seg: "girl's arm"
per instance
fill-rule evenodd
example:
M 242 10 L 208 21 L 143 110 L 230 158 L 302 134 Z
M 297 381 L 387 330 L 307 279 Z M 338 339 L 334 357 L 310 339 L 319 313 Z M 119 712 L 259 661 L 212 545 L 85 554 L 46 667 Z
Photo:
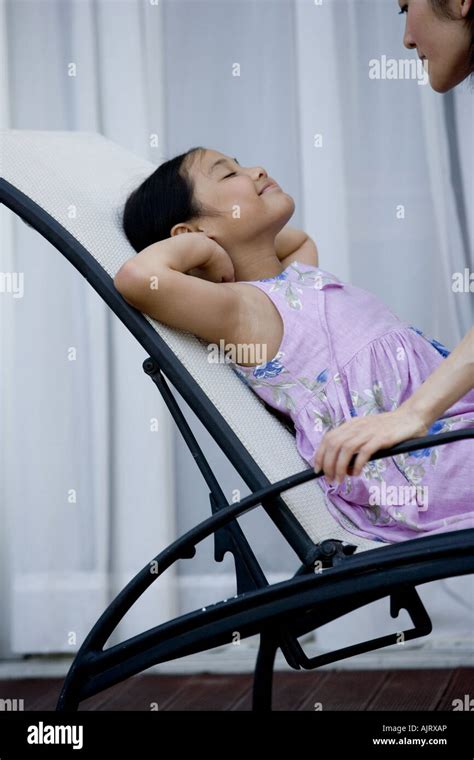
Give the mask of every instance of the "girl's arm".
M 149 246 L 127 261 L 114 276 L 114 285 L 128 303 L 151 317 L 172 327 L 193 333 L 209 342 L 217 342 L 221 339 L 231 342 L 236 341 L 241 319 L 241 299 L 233 287 L 228 285 L 234 278 L 234 271 L 231 259 L 222 247 L 203 233 L 182 233 Z M 185 273 L 199 267 L 205 278 L 190 276 Z
M 394 411 L 354 419 L 327 433 L 324 437 L 314 459 L 314 468 L 317 472 L 323 470 L 327 479 L 341 482 L 346 474 L 358 476 L 373 453 L 382 448 L 388 448 L 410 438 L 415 438 L 426 435 L 433 422 L 439 418 L 442 413 L 474 387 L 474 328 L 471 328 L 459 345 L 437 368 L 416 391 L 416 392 Z M 347 469 L 353 455 L 358 452 L 352 471 Z
M 275 248 L 277 257 L 284 266 L 287 266 L 294 261 L 300 261 L 309 265 L 318 266 L 319 261 L 317 247 L 313 240 L 303 231 L 291 227 L 287 225 L 279 232 L 275 238 Z

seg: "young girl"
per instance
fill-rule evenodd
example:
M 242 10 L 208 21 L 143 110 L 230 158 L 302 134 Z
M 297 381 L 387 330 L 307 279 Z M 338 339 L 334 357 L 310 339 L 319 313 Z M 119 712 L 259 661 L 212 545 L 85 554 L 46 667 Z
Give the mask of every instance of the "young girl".
M 431 374 L 447 354 L 446 348 L 399 318 L 371 293 L 342 281 L 319 267 L 317 247 L 306 234 L 285 226 L 294 211 L 294 202 L 261 167 L 242 168 L 237 160 L 199 146 L 163 164 L 128 197 L 123 216 L 124 232 L 138 255 L 125 263 L 114 278 L 116 287 L 133 307 L 170 326 L 192 332 L 209 343 L 231 347 L 231 367 L 259 397 L 291 418 L 295 426 L 297 449 L 311 465 L 324 433 L 357 416 L 371 415 L 396 409 Z M 325 492 L 327 507 L 337 520 L 343 513 L 353 522 L 354 534 L 385 542 L 394 542 L 452 530 L 474 527 L 472 468 L 474 454 L 472 441 L 467 440 L 366 463 L 359 477 L 347 476 L 342 483 L 331 483 L 323 476 L 318 481 Z M 474 426 L 474 390 L 457 403 L 429 429 L 420 418 L 418 435 Z

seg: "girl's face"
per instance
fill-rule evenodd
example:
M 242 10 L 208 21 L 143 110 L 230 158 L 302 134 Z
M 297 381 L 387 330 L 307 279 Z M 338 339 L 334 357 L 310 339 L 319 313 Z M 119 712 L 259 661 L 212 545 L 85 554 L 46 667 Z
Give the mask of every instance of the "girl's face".
M 261 166 L 242 167 L 236 159 L 208 148 L 204 153 L 198 153 L 189 169 L 194 186 L 195 197 L 206 206 L 220 212 L 220 216 L 208 216 L 199 221 L 199 226 L 225 248 L 256 242 L 260 239 L 262 243 L 275 236 L 293 214 L 295 206 L 293 198 L 282 190 Z M 269 182 L 273 182 L 277 186 L 262 192 Z
M 410 49 L 416 48 L 420 58 L 427 59 L 427 67 L 431 86 L 436 92 L 444 93 L 463 81 L 470 74 L 470 56 L 471 34 L 469 26 L 464 22 L 474 0 L 448 0 L 448 9 L 453 13 L 454 19 L 444 18 L 436 14 L 429 0 L 398 0 L 401 10 L 407 14 L 404 38 L 404 45 Z

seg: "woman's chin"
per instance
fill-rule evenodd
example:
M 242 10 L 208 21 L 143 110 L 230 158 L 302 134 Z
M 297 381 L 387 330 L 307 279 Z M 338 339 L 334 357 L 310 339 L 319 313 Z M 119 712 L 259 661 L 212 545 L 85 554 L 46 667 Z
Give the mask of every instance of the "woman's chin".
M 434 91 L 438 93 L 443 94 L 449 91 L 453 85 L 448 82 L 444 81 L 439 81 L 435 79 L 430 79 L 430 83 L 431 87 Z
M 431 66 L 429 69 L 429 75 L 431 88 L 437 93 L 444 94 L 459 84 L 465 79 L 469 72 L 463 73 L 454 73 L 446 74 L 446 69 L 443 73 L 438 73 L 435 67 Z

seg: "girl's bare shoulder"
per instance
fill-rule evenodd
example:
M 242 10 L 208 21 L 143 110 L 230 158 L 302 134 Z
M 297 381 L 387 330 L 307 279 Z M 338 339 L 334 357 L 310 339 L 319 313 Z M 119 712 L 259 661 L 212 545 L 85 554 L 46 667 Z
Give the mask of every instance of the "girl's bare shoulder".
M 270 297 L 256 285 L 245 283 L 225 283 L 225 287 L 233 289 L 238 295 L 241 300 L 239 327 L 237 332 L 236 343 L 247 344 L 258 344 L 266 347 L 266 355 L 272 357 L 276 355 L 281 344 L 283 333 L 283 324 L 281 316 Z

